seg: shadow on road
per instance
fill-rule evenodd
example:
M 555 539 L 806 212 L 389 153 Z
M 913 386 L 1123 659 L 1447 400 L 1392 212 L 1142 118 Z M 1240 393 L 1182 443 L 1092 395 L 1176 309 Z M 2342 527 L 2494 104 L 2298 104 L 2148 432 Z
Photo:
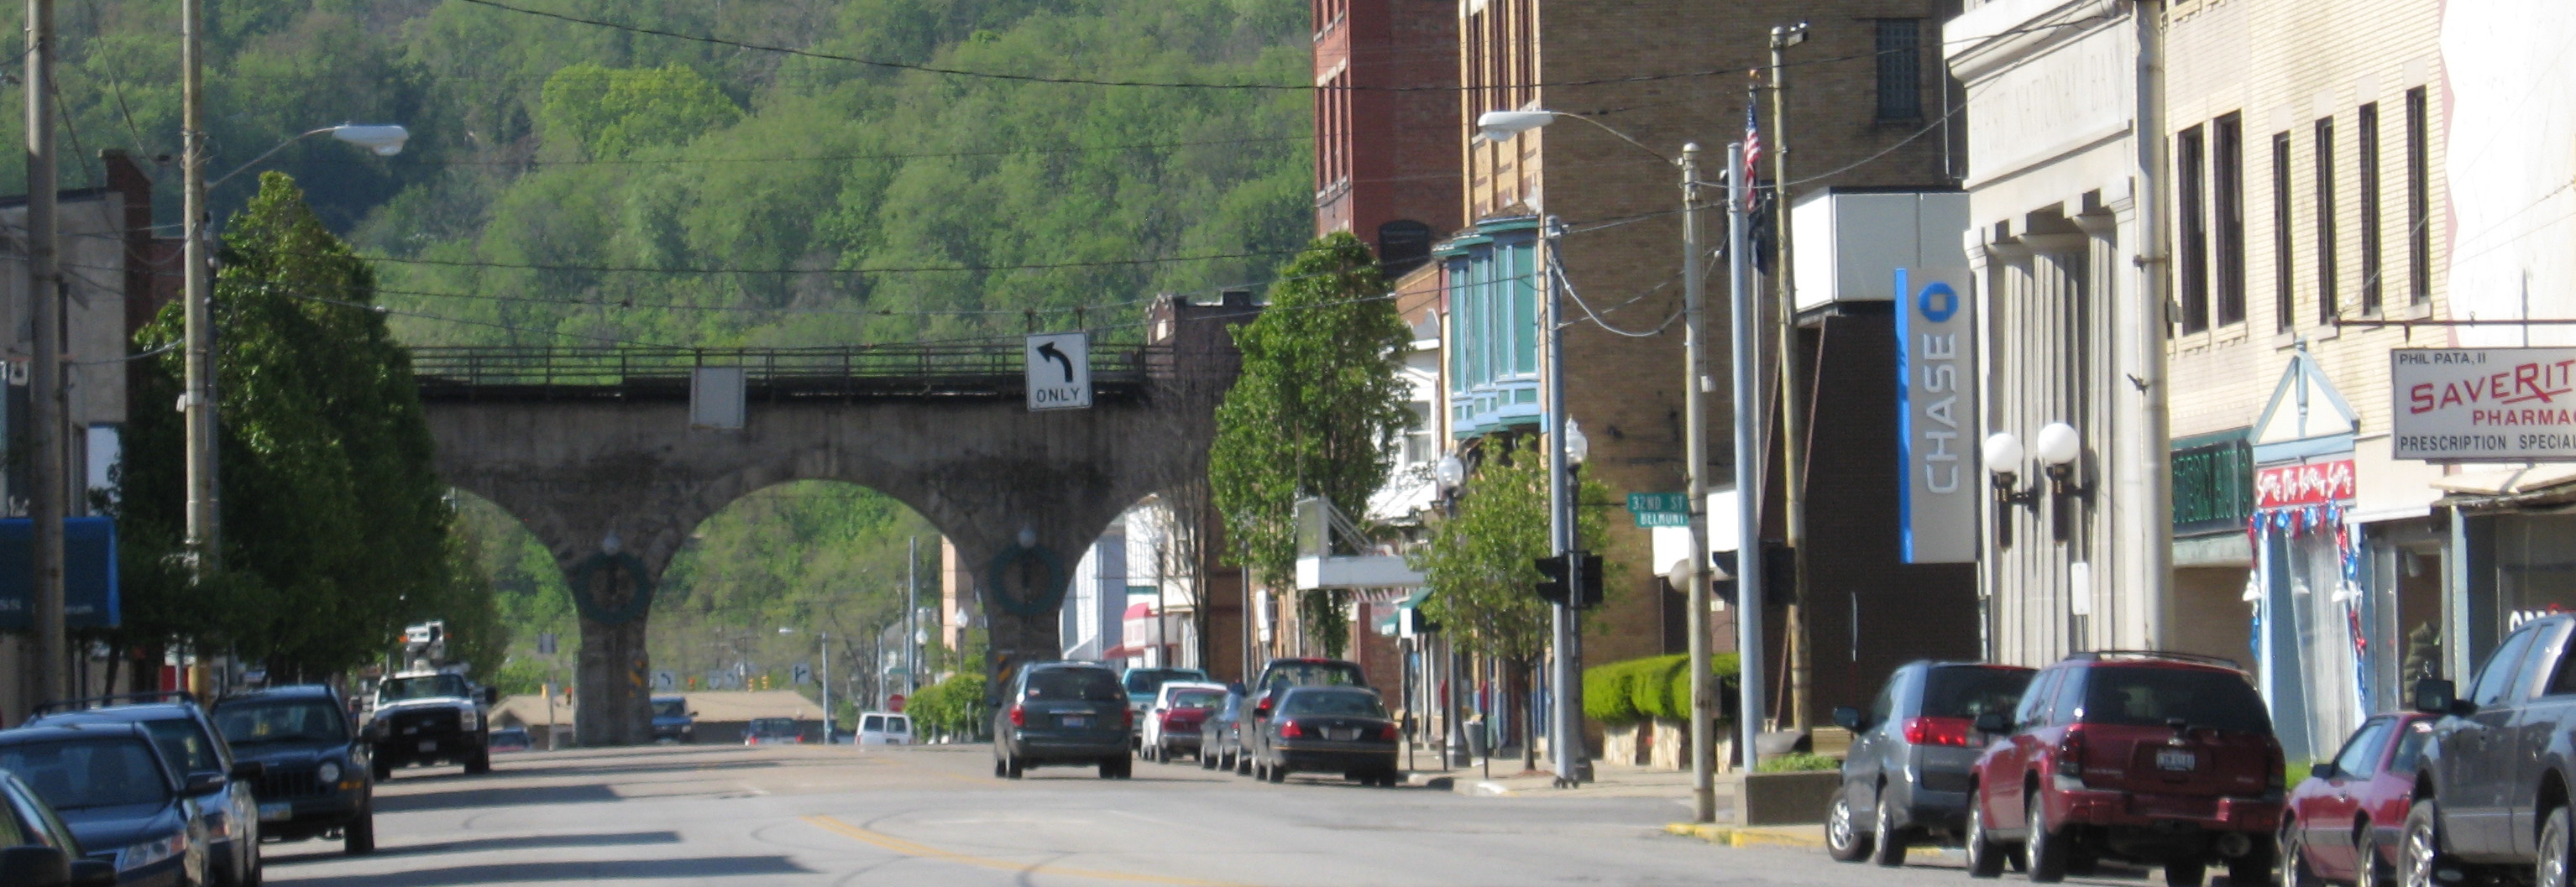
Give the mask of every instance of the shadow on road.
M 781 855 L 762 856 L 718 856 L 665 859 L 499 863 L 412 869 L 398 872 L 296 880 L 298 887 L 330 887 L 334 885 L 368 885 L 372 887 L 423 887 L 528 882 L 648 879 L 695 879 L 720 877 L 801 874 L 813 872 Z
M 469 807 L 494 807 L 522 805 L 613 802 L 620 799 L 608 785 L 584 784 L 553 786 L 497 786 L 469 783 L 450 790 L 415 794 L 381 795 L 374 800 L 375 809 L 381 813 L 396 813 Z

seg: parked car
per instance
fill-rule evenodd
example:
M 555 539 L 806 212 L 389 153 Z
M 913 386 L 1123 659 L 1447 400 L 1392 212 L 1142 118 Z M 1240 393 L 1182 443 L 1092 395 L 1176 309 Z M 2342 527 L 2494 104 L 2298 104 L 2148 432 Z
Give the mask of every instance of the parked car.
M 224 885 L 249 885 L 261 882 L 261 818 L 254 785 L 263 768 L 255 763 L 236 763 L 231 749 L 191 694 L 174 691 L 105 696 L 41 704 L 24 725 L 35 726 L 86 723 L 131 723 L 143 726 L 184 782 L 205 773 L 225 778 L 208 782 L 197 798 L 196 812 L 205 826 L 212 883 Z
M 651 727 L 653 739 L 658 742 L 690 743 L 694 741 L 694 720 L 695 712 L 690 710 L 685 697 L 676 695 L 657 695 L 650 698 L 652 712 Z
M 1966 844 L 1971 876 L 1998 877 L 2013 851 L 2023 853 L 2032 882 L 2053 882 L 2107 859 L 2161 867 L 2169 887 L 2200 887 L 2210 863 L 2225 864 L 2231 884 L 2263 884 L 2271 878 L 2284 795 L 2283 752 L 2262 702 L 2245 673 L 2224 660 L 2159 652 L 2105 651 L 2076 654 L 2039 672 L 2012 715 L 1982 713 L 1973 726 L 1984 732 L 2008 734 L 1985 749 L 1973 770 Z
M 1129 707 L 1134 716 L 1131 720 L 1131 744 L 1141 749 L 1147 709 L 1151 707 L 1162 685 L 1174 681 L 1192 681 L 1203 682 L 1208 679 L 1204 671 L 1197 669 L 1158 667 L 1130 667 L 1120 673 L 1120 681 L 1126 692 Z
M 783 744 L 802 744 L 802 729 L 793 718 L 783 717 L 753 718 L 747 725 L 744 735 L 744 744 L 748 746 Z
M 899 712 L 862 712 L 860 726 L 855 737 L 858 745 L 910 745 L 912 741 L 911 721 L 907 715 Z
M 2410 806 L 2424 748 L 2432 732 L 2434 717 L 2413 712 L 2369 717 L 2352 735 L 2332 760 L 2315 765 L 2311 774 L 2290 792 L 2279 837 L 2284 887 L 2317 887 L 2328 882 L 2376 887 L 2394 883 L 2396 843 Z
M 1027 768 L 1045 766 L 1097 766 L 1101 778 L 1126 778 L 1132 774 L 1130 710 L 1118 675 L 1103 666 L 1077 662 L 1032 663 L 1019 669 L 1000 696 L 999 710 L 994 713 L 993 744 L 996 777 L 1019 779 Z
M 511 727 L 491 730 L 487 738 L 487 747 L 492 753 L 523 752 L 530 750 L 533 745 L 532 736 L 526 728 Z
M 1275 658 L 1265 664 L 1244 704 L 1238 708 L 1236 719 L 1237 745 L 1246 752 L 1237 756 L 1237 773 L 1253 776 L 1253 757 L 1248 752 L 1254 748 L 1259 733 L 1264 729 L 1278 691 L 1293 687 L 1316 686 L 1367 687 L 1362 667 L 1351 661 L 1316 658 Z
M 1200 751 L 1200 725 L 1223 700 L 1228 690 L 1223 685 L 1200 681 L 1174 681 L 1163 684 L 1141 719 L 1144 723 L 1141 756 L 1148 760 L 1170 761 L 1175 753 L 1186 752 L 1195 755 Z
M 1244 734 L 1256 779 L 1277 783 L 1296 772 L 1335 772 L 1364 784 L 1391 787 L 1402 781 L 1397 759 L 1401 731 L 1376 693 L 1365 687 L 1285 687 L 1272 696 L 1272 713 L 1262 720 L 1262 729 Z
M 0 871 L 19 873 L 25 883 L 12 882 L 12 887 L 115 887 L 118 875 L 113 861 L 85 858 L 78 840 L 50 805 L 16 776 L 0 770 Z M 26 873 L 60 871 L 61 879 L 28 878 Z
M 338 835 L 345 853 L 359 855 L 373 852 L 372 779 L 368 745 L 352 730 L 346 702 L 335 689 L 324 685 L 283 686 L 219 700 L 211 717 L 238 760 L 256 762 L 263 768 L 253 783 L 263 840 L 297 841 Z
M 181 774 L 157 747 L 149 730 L 139 723 L 94 721 L 0 730 L 0 770 L 17 775 L 57 812 L 88 859 L 111 863 L 122 887 L 191 887 L 204 883 L 209 872 L 209 836 L 196 800 L 221 788 L 229 779 L 222 773 Z
M 1233 772 L 1241 758 L 1239 742 L 1239 716 L 1246 700 L 1241 686 L 1230 686 L 1218 708 L 1201 721 L 1199 761 L 1203 769 L 1223 769 Z
M 2398 877 L 2417 885 L 2529 882 L 2536 887 L 2567 887 L 2576 830 L 2568 787 L 2576 772 L 2576 661 L 2567 651 L 2576 634 L 2576 616 L 2552 613 L 2526 622 L 2506 637 L 2479 670 L 2464 699 L 2449 680 L 2427 680 L 2413 689 L 2416 710 L 2437 716 L 2425 746 L 2409 812 L 2399 843 Z
M 1842 789 L 1834 795 L 1826 817 L 1826 850 L 1836 860 L 1851 862 L 1867 857 L 1883 867 L 1903 865 L 1909 845 L 1922 841 L 1951 844 L 1964 834 L 1971 772 L 1985 744 L 1974 723 L 1978 715 L 2011 713 L 2036 670 L 2026 668 L 1975 663 L 1919 661 L 1900 666 L 1890 676 L 1867 712 L 1845 706 L 1834 711 L 1834 720 L 1854 734 L 1842 768 Z

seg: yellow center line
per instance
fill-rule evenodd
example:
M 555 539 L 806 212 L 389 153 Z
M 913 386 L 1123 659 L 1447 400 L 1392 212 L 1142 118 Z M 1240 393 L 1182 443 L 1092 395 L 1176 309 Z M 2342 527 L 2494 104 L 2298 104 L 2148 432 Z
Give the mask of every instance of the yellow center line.
M 1188 887 L 1255 887 L 1241 883 L 1135 873 L 1073 868 L 1044 864 L 1021 863 L 949 851 L 888 835 L 844 822 L 828 815 L 805 816 L 803 820 L 825 830 L 909 856 L 985 868 L 1029 874 L 1044 874 L 1096 880 L 1173 885 Z

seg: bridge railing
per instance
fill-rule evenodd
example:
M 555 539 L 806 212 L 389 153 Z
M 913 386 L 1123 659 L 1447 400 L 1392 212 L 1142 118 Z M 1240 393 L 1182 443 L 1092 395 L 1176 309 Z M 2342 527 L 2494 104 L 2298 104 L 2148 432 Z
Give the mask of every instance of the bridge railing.
M 694 370 L 703 367 L 742 368 L 747 386 L 755 396 L 821 396 L 904 393 L 935 394 L 1007 394 L 1021 390 L 1026 361 L 1019 342 L 958 344 L 900 344 L 780 349 L 612 347 L 417 347 L 412 350 L 413 371 L 426 396 L 471 396 L 481 393 L 616 394 L 685 393 Z M 1166 346 L 1094 342 L 1088 355 L 1095 387 L 1133 387 L 1171 363 Z

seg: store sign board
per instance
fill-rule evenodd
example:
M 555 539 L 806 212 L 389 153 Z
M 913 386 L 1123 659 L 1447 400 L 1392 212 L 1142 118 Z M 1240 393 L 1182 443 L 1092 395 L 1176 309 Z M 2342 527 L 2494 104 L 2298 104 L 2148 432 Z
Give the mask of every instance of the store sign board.
M 2325 462 L 2283 465 L 2257 469 L 2255 480 L 2256 508 L 2267 509 L 2314 505 L 2353 500 L 2357 494 L 2355 463 L 2350 458 Z
M 2576 348 L 2539 347 L 2531 348 L 2453 348 L 2395 349 L 2391 351 L 2393 458 L 2444 462 L 2501 461 L 2544 461 L 2576 459 Z
M 1898 485 L 1900 546 L 1906 563 L 1974 563 L 1979 547 L 1979 509 L 1983 488 L 1975 452 L 1979 415 L 1973 347 L 1975 317 L 1965 270 L 1899 269 L 1895 272 L 1895 291 L 1902 301 L 1897 312 L 1897 350 L 1901 479 Z

